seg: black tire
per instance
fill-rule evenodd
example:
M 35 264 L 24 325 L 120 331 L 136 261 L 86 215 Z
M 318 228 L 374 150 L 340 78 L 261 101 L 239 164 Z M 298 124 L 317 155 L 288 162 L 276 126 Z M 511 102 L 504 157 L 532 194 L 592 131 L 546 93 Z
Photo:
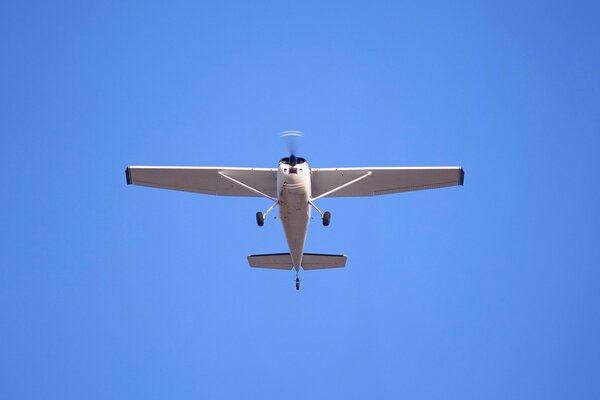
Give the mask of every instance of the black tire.
M 329 226 L 331 218 L 331 213 L 327 211 L 326 211 L 323 216 L 322 222 L 324 226 Z
M 256 221 L 258 226 L 261 227 L 264 225 L 264 217 L 262 212 L 257 212 L 256 215 Z

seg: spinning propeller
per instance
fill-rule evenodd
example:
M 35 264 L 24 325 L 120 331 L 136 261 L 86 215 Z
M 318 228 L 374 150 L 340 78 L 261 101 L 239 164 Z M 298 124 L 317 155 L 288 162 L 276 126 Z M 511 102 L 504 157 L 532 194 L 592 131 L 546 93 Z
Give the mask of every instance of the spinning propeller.
M 290 130 L 288 131 L 281 132 L 281 136 L 285 141 L 288 148 L 289 154 L 290 152 L 289 163 L 292 166 L 296 166 L 297 162 L 296 152 L 299 146 L 300 139 L 303 137 L 303 133 L 300 131 Z

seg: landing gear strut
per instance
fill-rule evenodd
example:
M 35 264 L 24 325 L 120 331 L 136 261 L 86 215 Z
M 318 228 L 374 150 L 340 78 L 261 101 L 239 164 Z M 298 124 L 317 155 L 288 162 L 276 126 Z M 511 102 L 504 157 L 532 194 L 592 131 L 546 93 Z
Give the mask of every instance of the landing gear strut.
M 322 222 L 324 226 L 329 226 L 331 218 L 331 213 L 328 211 L 324 212 L 324 213 L 316 206 L 312 200 L 309 200 L 308 203 L 320 214 L 322 218 Z
M 279 204 L 279 201 L 276 200 L 263 215 L 262 211 L 261 213 L 260 211 L 256 213 L 256 218 L 257 224 L 260 228 L 261 227 L 263 226 L 265 221 L 265 217 L 274 209 L 277 204 Z

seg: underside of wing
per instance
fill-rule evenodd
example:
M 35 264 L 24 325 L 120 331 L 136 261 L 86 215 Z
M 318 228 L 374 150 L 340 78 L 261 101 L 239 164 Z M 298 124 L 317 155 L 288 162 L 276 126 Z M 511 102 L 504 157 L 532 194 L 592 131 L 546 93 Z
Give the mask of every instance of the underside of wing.
M 312 168 L 312 197 L 315 198 L 331 191 L 334 191 L 326 197 L 341 197 L 370 196 L 429 189 L 446 187 L 464 184 L 464 170 L 460 167 L 374 167 L 372 168 Z M 352 181 L 356 181 L 336 191 L 333 190 Z
M 175 190 L 223 196 L 261 196 L 257 191 L 276 198 L 276 169 L 262 168 L 203 167 L 170 167 L 148 166 L 131 166 L 126 169 L 127 183 L 136 185 Z M 245 186 L 253 187 L 255 191 L 249 189 Z

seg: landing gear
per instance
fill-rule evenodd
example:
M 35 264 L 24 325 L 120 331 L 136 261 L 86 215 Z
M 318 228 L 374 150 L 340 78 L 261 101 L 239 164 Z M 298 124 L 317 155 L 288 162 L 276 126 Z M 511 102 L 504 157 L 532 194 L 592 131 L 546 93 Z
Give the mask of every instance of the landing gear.
M 300 288 L 300 281 L 298 277 L 296 279 L 296 290 L 299 290 Z
M 312 200 L 309 200 L 308 203 L 320 214 L 322 218 L 322 222 L 324 226 L 329 226 L 331 218 L 331 214 L 328 210 L 324 213 L 316 206 Z
M 280 203 L 277 199 L 269 208 L 264 214 L 260 211 L 256 213 L 256 221 L 258 226 L 261 227 L 263 226 L 265 221 L 265 217 L 275 208 L 275 206 L 279 204 Z
M 323 215 L 323 217 L 322 222 L 324 226 L 329 226 L 331 217 L 331 213 L 328 211 L 326 211 Z
M 265 222 L 264 216 L 262 212 L 257 212 L 256 215 L 256 221 L 258 226 L 261 227 L 264 225 L 264 220 Z

